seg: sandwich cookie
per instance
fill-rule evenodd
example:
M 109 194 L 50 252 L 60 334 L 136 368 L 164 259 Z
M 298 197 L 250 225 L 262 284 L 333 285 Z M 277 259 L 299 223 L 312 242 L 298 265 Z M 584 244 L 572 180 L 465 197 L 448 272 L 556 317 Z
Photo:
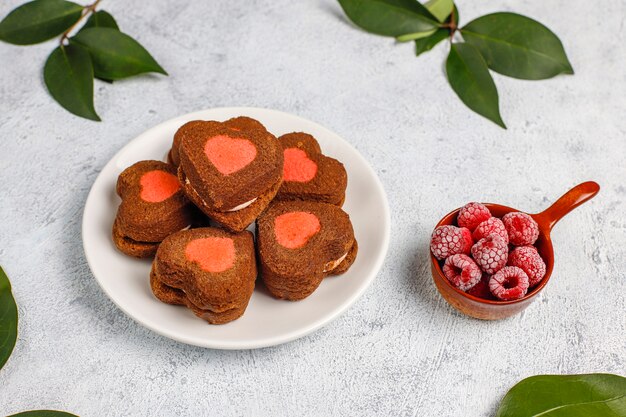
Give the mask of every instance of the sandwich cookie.
M 308 201 L 274 201 L 257 221 L 257 253 L 263 281 L 271 294 L 277 298 L 292 300 L 300 300 L 314 292 L 325 276 L 341 274 L 348 270 L 356 258 L 358 247 L 349 217 L 341 208 L 331 204 Z
M 151 288 L 156 298 L 167 304 L 183 305 L 190 309 L 199 317 L 212 324 L 223 324 L 239 318 L 245 311 L 254 289 L 257 272 L 253 237 L 252 233 L 246 231 L 234 234 L 217 228 L 207 227 L 181 231 L 166 238 L 160 245 L 153 263 L 150 278 Z
M 182 229 L 189 227 L 197 218 L 199 213 L 184 195 L 174 167 L 161 161 L 148 160 L 138 162 L 126 169 L 119 175 L 116 187 L 117 194 L 121 197 L 122 201 L 117 212 L 112 231 L 114 244 L 119 250 L 128 255 L 141 258 L 154 256 L 159 243 L 169 235 Z
M 210 218 L 229 230 L 235 232 L 242 231 L 257 218 L 275 196 L 282 182 L 283 162 L 283 153 L 278 141 L 264 130 L 233 130 L 225 125 L 212 122 L 197 122 L 186 132 L 181 133 L 183 137 L 179 148 L 180 164 L 178 168 L 179 179 L 188 198 Z
M 303 133 L 290 133 L 279 137 L 284 155 L 283 182 L 276 198 L 280 200 L 307 200 L 323 202 L 339 206 L 343 205 L 347 183 L 347 174 L 343 164 L 335 159 L 323 155 L 318 142 L 313 136 Z

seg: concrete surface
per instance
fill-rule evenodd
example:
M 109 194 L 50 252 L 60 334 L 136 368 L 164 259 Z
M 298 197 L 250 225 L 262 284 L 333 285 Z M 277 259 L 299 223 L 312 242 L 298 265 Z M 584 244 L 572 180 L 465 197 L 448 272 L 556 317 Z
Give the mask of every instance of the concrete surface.
M 395 45 L 392 40 L 363 33 L 346 23 L 335 0 L 266 0 L 193 2 L 104 0 L 101 6 L 116 16 L 122 29 L 139 39 L 171 75 L 146 76 L 112 84 L 96 83 L 95 104 L 104 121 L 96 123 L 74 117 L 55 104 L 45 91 L 40 70 L 54 42 L 26 48 L 0 44 L 0 171 L 0 261 L 12 280 L 20 314 L 19 339 L 14 354 L 0 374 L 0 415 L 36 408 L 63 409 L 84 416 L 371 416 L 491 416 L 508 388 L 524 377 L 542 373 L 626 372 L 626 61 L 625 2 L 608 2 L 597 8 L 584 1 L 463 1 L 459 6 L 463 20 L 497 10 L 513 10 L 539 19 L 557 33 L 563 41 L 577 75 L 530 83 L 496 76 L 507 132 L 467 110 L 449 89 L 442 71 L 446 45 L 416 59 L 411 44 Z M 385 266 L 370 289 L 344 316 L 309 337 L 281 346 L 255 351 L 223 352 L 191 347 L 168 340 L 137 325 L 107 299 L 90 273 L 82 251 L 80 225 L 85 198 L 100 169 L 126 142 L 158 122 L 198 109 L 233 105 L 266 107 L 291 112 L 323 124 L 349 140 L 372 164 L 386 188 L 392 211 L 392 242 Z M 437 293 L 430 279 L 427 244 L 432 227 L 442 215 L 470 200 L 498 202 L 532 212 L 539 211 L 573 185 L 592 178 L 603 186 L 601 194 L 558 224 L 553 235 L 557 262 L 550 286 L 524 314 L 497 323 L 471 320 L 453 311 Z M 0 7 L 2 16 L 22 1 L 6 0 Z

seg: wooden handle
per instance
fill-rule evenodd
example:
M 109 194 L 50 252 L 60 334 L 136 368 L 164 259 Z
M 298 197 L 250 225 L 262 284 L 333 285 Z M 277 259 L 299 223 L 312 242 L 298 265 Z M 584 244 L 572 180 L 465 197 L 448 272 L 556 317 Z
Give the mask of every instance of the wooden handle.
M 533 216 L 541 228 L 551 230 L 558 221 L 574 209 L 594 197 L 600 190 L 600 186 L 595 182 L 589 181 L 578 185 L 571 189 L 558 199 L 557 201 L 544 211 Z

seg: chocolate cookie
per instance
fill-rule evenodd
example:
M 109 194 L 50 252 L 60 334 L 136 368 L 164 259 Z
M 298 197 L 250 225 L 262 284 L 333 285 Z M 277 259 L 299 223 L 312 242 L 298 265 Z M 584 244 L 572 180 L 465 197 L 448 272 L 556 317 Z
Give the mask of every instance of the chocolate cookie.
M 257 219 L 257 250 L 262 279 L 269 291 L 274 297 L 292 300 L 300 300 L 310 295 L 319 285 L 325 276 L 336 275 L 346 272 L 355 260 L 358 248 L 349 216 L 337 206 L 326 203 L 307 201 L 276 201 Z
M 178 170 L 179 179 L 188 198 L 209 217 L 231 231 L 241 231 L 253 222 L 275 196 L 282 182 L 283 160 L 282 150 L 275 138 L 262 129 L 236 131 L 223 124 L 217 124 L 213 122 L 196 122 L 186 130 L 184 125 L 181 132 L 182 140 L 179 148 L 180 162 Z
M 208 227 L 181 231 L 167 237 L 158 248 L 151 272 L 150 282 L 153 293 L 160 300 L 169 304 L 184 305 L 193 311 L 196 315 L 212 324 L 222 324 L 237 319 L 244 313 L 254 289 L 257 272 L 254 246 L 252 233 L 246 231 L 234 234 L 220 229 Z
M 341 206 L 345 198 L 345 192 L 347 185 L 347 174 L 343 164 L 335 159 L 323 155 L 318 142 L 314 137 L 308 134 L 294 132 L 282 136 L 278 139 L 283 149 L 284 158 L 283 183 L 276 197 L 280 200 L 307 200 L 323 202 Z
M 114 243 L 119 250 L 131 256 L 143 258 L 153 256 L 160 242 L 169 235 L 184 228 L 188 227 L 198 218 L 198 212 L 184 195 L 174 167 L 161 161 L 139 161 L 123 171 L 118 178 L 116 190 L 122 201 L 118 209 L 112 232 Z

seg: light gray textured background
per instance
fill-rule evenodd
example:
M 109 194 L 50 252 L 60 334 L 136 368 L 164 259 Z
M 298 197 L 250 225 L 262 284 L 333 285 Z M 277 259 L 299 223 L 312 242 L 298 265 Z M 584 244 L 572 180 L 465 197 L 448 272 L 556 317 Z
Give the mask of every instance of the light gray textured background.
M 105 122 L 96 123 L 74 117 L 55 104 L 45 91 L 40 70 L 54 42 L 28 47 L 0 44 L 0 175 L 0 261 L 12 280 L 20 314 L 19 339 L 13 355 L 0 374 L 0 415 L 32 408 L 62 408 L 83 416 L 200 415 L 251 416 L 340 416 L 383 415 L 491 416 L 508 388 L 526 376 L 542 373 L 626 372 L 626 31 L 626 2 L 616 1 L 593 6 L 588 1 L 459 1 L 463 21 L 497 10 L 512 10 L 540 19 L 561 37 L 577 74 L 542 82 L 524 82 L 496 76 L 507 132 L 468 111 L 448 88 L 442 69 L 447 45 L 416 59 L 411 44 L 396 45 L 389 39 L 365 34 L 346 23 L 335 0 L 266 0 L 193 2 L 104 0 L 102 6 L 116 16 L 123 30 L 137 37 L 170 73 L 170 77 L 144 76 L 109 85 L 98 82 L 95 88 L 96 107 Z M 139 326 L 109 302 L 90 273 L 82 250 L 80 226 L 86 196 L 101 167 L 129 140 L 161 121 L 195 110 L 230 105 L 267 107 L 294 113 L 327 126 L 351 142 L 370 162 L 386 187 L 392 211 L 392 241 L 386 263 L 370 289 L 344 316 L 311 336 L 281 346 L 254 351 L 224 352 L 192 347 L 170 341 Z M 427 244 L 432 227 L 442 215 L 470 200 L 498 202 L 532 212 L 539 211 L 572 186 L 590 178 L 602 184 L 601 194 L 558 224 L 553 235 L 557 261 L 550 286 L 525 313 L 501 322 L 479 322 L 454 312 L 437 293 L 430 279 Z M 10 0 L 0 4 L 1 16 L 22 2 Z

